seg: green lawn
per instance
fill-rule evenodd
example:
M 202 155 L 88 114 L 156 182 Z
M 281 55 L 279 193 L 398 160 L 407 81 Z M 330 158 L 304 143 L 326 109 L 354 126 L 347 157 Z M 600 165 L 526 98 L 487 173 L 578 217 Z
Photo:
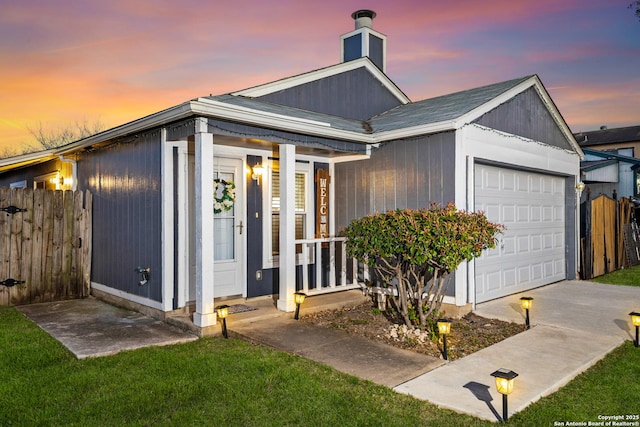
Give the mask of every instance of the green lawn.
M 0 426 L 122 426 L 127 425 L 302 426 L 487 426 L 495 424 L 452 412 L 413 398 L 395 393 L 390 389 L 357 379 L 311 361 L 235 339 L 207 338 L 186 344 L 142 349 L 94 359 L 77 360 L 56 341 L 12 308 L 0 307 Z M 551 426 L 556 421 L 596 420 L 600 414 L 631 414 L 640 412 L 637 398 L 640 394 L 640 351 L 628 343 L 613 352 L 610 356 L 556 394 L 540 401 L 510 419 L 509 425 Z
M 640 287 L 640 266 L 637 266 L 626 269 L 617 270 L 611 273 L 592 279 L 592 281 L 600 283 L 622 285 L 632 286 L 636 286 Z

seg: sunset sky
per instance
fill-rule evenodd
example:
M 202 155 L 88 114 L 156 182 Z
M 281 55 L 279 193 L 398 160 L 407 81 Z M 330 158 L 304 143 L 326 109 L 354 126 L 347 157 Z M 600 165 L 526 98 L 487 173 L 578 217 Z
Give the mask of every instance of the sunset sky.
M 51 129 L 72 125 L 75 121 L 102 122 L 108 129 L 200 96 L 222 94 L 335 64 L 340 60 L 339 36 L 354 29 L 351 12 L 365 8 L 378 12 L 372 27 L 387 36 L 387 74 L 413 101 L 537 73 L 573 132 L 593 130 L 604 124 L 610 128 L 640 124 L 640 22 L 629 7 L 630 0 L 488 0 L 482 1 L 460 0 L 325 0 L 321 1 L 193 0 L 112 0 L 106 1 L 0 0 L 0 150 L 34 142 L 26 128 L 41 125 Z

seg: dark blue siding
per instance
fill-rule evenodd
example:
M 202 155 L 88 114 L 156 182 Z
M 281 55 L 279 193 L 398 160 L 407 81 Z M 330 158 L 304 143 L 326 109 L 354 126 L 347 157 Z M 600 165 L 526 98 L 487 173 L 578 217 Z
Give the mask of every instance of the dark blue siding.
M 479 118 L 476 123 L 492 128 L 546 143 L 553 146 L 568 149 L 572 149 L 571 145 L 551 115 L 548 108 L 544 103 L 534 88 L 530 88 Z
M 455 161 L 455 136 L 453 131 L 404 141 L 398 141 L 385 144 L 374 152 L 370 159 L 353 162 L 338 163 L 335 167 L 336 202 L 336 230 L 347 226 L 351 220 L 373 213 L 406 208 L 426 208 L 432 202 L 443 204 L 454 201 Z
M 77 165 L 80 178 L 79 189 L 89 189 L 93 194 L 93 238 L 92 281 L 123 291 L 162 302 L 161 223 L 160 131 L 148 133 L 130 140 L 81 155 Z M 151 268 L 150 279 L 146 285 L 139 286 L 140 275 L 135 271 L 138 266 Z
M 385 212 L 389 210 L 409 208 L 427 208 L 432 202 L 443 204 L 454 201 L 455 191 L 455 135 L 452 131 L 444 133 L 388 143 L 381 147 L 373 153 L 370 159 L 353 162 L 338 163 L 335 167 L 335 177 L 336 231 L 346 226 L 354 219 L 377 212 Z M 453 297 L 455 290 L 455 279 L 452 275 L 446 294 Z
M 383 71 L 384 68 L 384 44 L 382 39 L 374 35 L 370 35 L 369 40 L 369 57 L 374 64 Z
M 359 33 L 345 39 L 344 40 L 343 48 L 344 52 L 343 56 L 345 62 L 357 59 L 362 57 L 362 33 Z
M 282 91 L 262 96 L 258 98 L 264 101 L 357 120 L 365 120 L 402 104 L 391 92 L 365 68 L 359 68 L 354 70 L 290 88 Z

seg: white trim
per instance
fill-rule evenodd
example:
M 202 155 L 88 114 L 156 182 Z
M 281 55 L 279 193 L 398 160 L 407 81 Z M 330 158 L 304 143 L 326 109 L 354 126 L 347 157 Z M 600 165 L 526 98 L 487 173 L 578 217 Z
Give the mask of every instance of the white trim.
M 189 218 L 187 212 L 192 207 L 188 204 L 195 201 L 188 198 L 189 190 L 189 170 L 188 141 L 175 141 L 178 148 L 177 171 L 175 171 L 177 182 L 177 194 L 178 218 L 173 220 L 178 222 L 178 236 L 175 237 L 177 241 L 177 249 L 178 289 L 177 299 L 179 308 L 184 307 L 187 303 L 189 299 L 190 275 L 189 240 L 191 236 L 189 232 Z
M 112 288 L 102 284 L 91 281 L 91 288 L 107 294 L 111 295 L 145 306 L 159 310 L 164 311 L 163 307 L 161 302 L 156 301 L 143 297 Z
M 308 83 L 349 71 L 364 67 L 376 77 L 398 100 L 404 104 L 411 102 L 409 98 L 376 66 L 373 64 L 369 58 L 364 57 L 355 60 L 338 64 L 314 71 L 286 78 L 276 81 L 234 92 L 230 95 L 252 97 L 258 97 L 281 91 L 289 88 Z
M 279 146 L 280 200 L 280 222 L 279 279 L 279 296 L 277 302 L 278 309 L 282 311 L 293 311 L 295 306 L 293 295 L 295 291 L 295 272 L 296 268 L 295 235 L 295 146 L 291 144 L 283 144 Z
M 193 315 L 194 325 L 201 327 L 216 325 L 216 314 L 214 308 L 214 266 L 212 261 L 214 257 L 214 228 L 211 213 L 213 202 L 213 155 L 213 134 L 207 132 L 207 118 L 198 118 L 196 123 L 195 146 L 195 202 L 196 270 L 196 310 Z
M 161 214 L 162 222 L 161 220 L 162 274 L 163 279 L 162 290 L 162 303 L 164 311 L 169 311 L 173 309 L 174 289 L 174 261 L 175 245 L 174 226 L 175 222 L 174 213 L 174 176 L 176 175 L 173 169 L 173 148 L 178 146 L 178 144 L 167 143 L 166 136 L 166 128 L 161 128 Z

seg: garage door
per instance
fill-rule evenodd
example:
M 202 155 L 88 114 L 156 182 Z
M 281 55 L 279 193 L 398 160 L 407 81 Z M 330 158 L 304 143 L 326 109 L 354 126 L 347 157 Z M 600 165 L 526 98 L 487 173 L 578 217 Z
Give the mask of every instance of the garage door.
M 481 302 L 526 290 L 565 279 L 565 195 L 564 178 L 485 165 L 475 165 L 475 206 L 477 211 L 484 211 L 490 221 L 506 225 L 506 231 L 499 236 L 497 248 L 485 251 L 475 262 L 475 276 L 476 302 Z

